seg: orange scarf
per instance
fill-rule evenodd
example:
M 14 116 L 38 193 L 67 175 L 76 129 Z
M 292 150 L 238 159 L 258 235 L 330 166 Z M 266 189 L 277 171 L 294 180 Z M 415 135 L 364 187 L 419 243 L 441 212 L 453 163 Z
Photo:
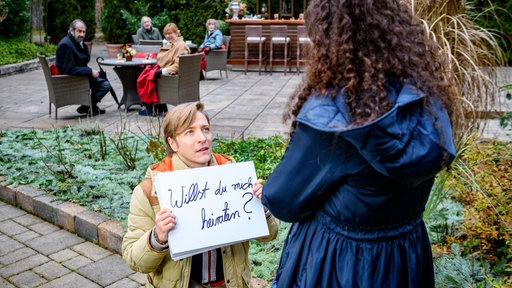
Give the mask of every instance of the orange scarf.
M 151 165 L 151 170 L 161 172 L 173 171 L 174 169 L 172 160 L 172 156 L 168 156 L 160 163 L 159 163 Z M 222 165 L 228 162 L 233 161 L 228 156 L 221 154 L 212 153 L 218 165 Z M 211 162 L 212 161 L 207 165 L 210 166 Z

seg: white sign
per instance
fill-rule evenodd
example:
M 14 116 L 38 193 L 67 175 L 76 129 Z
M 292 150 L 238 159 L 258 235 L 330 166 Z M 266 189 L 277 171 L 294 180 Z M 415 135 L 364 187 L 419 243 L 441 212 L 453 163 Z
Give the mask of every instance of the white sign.
M 230 164 L 158 173 L 155 180 L 155 186 L 161 208 L 169 208 L 176 216 L 177 223 L 175 228 L 169 232 L 169 246 L 172 259 L 177 260 L 220 247 L 260 237 L 269 235 L 264 211 L 260 200 L 254 197 L 252 191 L 256 176 L 253 161 Z

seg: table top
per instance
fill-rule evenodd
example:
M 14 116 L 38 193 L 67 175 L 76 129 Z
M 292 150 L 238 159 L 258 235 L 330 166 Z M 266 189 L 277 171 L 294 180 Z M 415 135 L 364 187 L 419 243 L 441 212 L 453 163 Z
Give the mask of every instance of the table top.
M 141 43 L 140 45 L 145 46 L 157 46 L 161 47 L 162 45 L 162 41 L 160 40 L 141 40 L 140 39 Z M 186 40 L 185 43 L 189 48 L 193 49 L 198 47 L 197 44 L 192 43 L 191 40 Z M 146 44 L 141 44 L 144 42 Z
M 97 60 L 99 64 L 109 66 L 132 66 L 149 65 L 156 64 L 156 59 L 152 58 L 148 60 L 144 58 L 132 58 L 132 61 L 126 61 L 125 59 L 121 60 L 119 60 L 116 58 L 106 58 L 102 60 L 101 58 Z

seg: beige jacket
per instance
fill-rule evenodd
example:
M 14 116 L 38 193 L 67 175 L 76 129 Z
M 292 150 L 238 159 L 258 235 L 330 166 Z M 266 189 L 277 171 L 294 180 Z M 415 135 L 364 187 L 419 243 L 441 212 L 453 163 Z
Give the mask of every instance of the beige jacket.
M 179 67 L 179 55 L 190 54 L 190 50 L 186 44 L 181 36 L 178 37 L 172 42 L 165 46 L 160 48 L 159 52 L 157 55 L 157 65 L 162 69 L 166 69 L 169 74 L 177 74 Z
M 123 239 L 122 248 L 122 254 L 123 258 L 133 270 L 148 274 L 146 287 L 164 287 L 169 288 L 173 287 L 188 288 L 192 261 L 191 257 L 176 261 L 172 260 L 168 249 L 161 251 L 154 250 L 150 244 L 150 234 L 155 225 L 155 215 L 160 209 L 154 186 L 144 179 L 133 191 L 128 219 L 128 230 Z M 248 257 L 249 247 L 249 241 L 227 246 L 221 248 L 226 287 L 251 287 L 251 274 Z M 271 241 L 277 236 L 279 224 L 278 220 L 271 215 L 267 220 L 270 235 L 257 240 L 263 242 Z M 174 170 L 189 169 L 175 154 L 172 158 Z M 158 172 L 150 166 L 147 171 L 146 178 L 153 179 Z M 151 197 L 146 196 L 143 187 L 149 192 L 148 186 L 151 185 Z M 217 165 L 216 158 L 212 157 L 212 165 Z

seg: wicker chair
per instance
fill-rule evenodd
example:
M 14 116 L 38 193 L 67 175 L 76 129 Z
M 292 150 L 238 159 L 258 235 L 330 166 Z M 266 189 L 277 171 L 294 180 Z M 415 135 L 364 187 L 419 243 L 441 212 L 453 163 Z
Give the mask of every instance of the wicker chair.
M 134 44 L 137 45 L 139 44 L 139 39 L 137 35 L 136 34 L 132 34 L 131 36 Z
M 223 44 L 226 48 L 223 50 L 213 50 L 209 52 L 206 56 L 206 65 L 204 70 L 204 76 L 207 81 L 207 72 L 212 71 L 219 70 L 220 76 L 222 78 L 222 71 L 225 71 L 226 79 L 228 78 L 227 61 L 228 52 L 231 36 L 223 36 Z
M 200 66 L 203 53 L 197 54 L 179 55 L 179 69 L 177 75 L 163 76 L 157 80 L 157 94 L 159 99 L 159 103 L 153 103 L 153 105 L 160 104 L 169 104 L 175 106 L 179 104 L 188 102 L 199 101 L 200 97 L 199 89 L 200 73 Z
M 70 105 L 85 105 L 92 107 L 89 81 L 88 76 L 60 75 L 51 75 L 49 65 L 47 59 L 43 56 L 38 55 L 41 66 L 44 73 L 49 95 L 49 114 L 51 117 L 51 105 L 55 105 L 55 120 L 58 116 L 58 108 Z

